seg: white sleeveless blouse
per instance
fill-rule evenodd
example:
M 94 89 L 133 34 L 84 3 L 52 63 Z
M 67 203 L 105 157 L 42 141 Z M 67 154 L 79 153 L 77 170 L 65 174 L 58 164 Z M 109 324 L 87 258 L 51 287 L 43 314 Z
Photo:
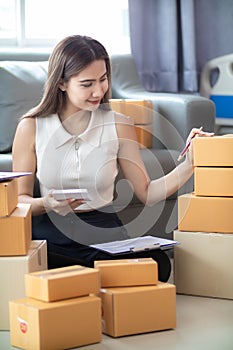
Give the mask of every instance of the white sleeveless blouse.
M 118 172 L 117 161 L 117 157 L 119 145 L 115 122 L 115 112 L 98 109 L 92 113 L 88 127 L 81 135 L 72 135 L 65 130 L 57 114 L 51 115 L 47 117 L 40 117 L 36 118 L 36 144 L 37 166 L 37 174 L 40 184 L 41 195 L 45 197 L 51 189 L 70 189 L 85 188 L 88 190 L 91 200 L 79 207 L 79 210 L 97 209 L 111 203 L 113 199 L 114 187 L 114 182 Z

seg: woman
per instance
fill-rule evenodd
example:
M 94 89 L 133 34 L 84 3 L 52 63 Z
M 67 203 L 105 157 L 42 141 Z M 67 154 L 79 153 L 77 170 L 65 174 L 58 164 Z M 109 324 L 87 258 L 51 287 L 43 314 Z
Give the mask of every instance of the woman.
M 93 266 L 94 260 L 112 259 L 114 257 L 88 246 L 87 244 L 127 238 L 127 232 L 110 205 L 113 199 L 114 185 L 119 163 L 125 177 L 131 184 L 136 195 L 143 203 L 151 205 L 166 198 L 176 191 L 189 179 L 193 172 L 192 152 L 189 152 L 184 162 L 167 175 L 157 180 L 150 180 L 140 155 L 134 127 L 129 118 L 111 111 L 109 104 L 111 80 L 110 60 L 105 48 L 97 41 L 91 38 L 77 35 L 65 38 L 55 48 L 49 59 L 48 76 L 43 97 L 39 105 L 22 117 L 17 128 L 13 145 L 13 171 L 29 171 L 33 174 L 19 179 L 19 202 L 31 203 L 33 219 L 33 239 L 46 239 L 48 246 L 48 258 L 49 268 L 78 264 Z M 170 274 L 170 262 L 165 252 L 159 249 L 148 252 L 132 253 L 129 257 L 153 257 L 158 263 L 160 281 L 167 281 Z M 85 188 L 89 191 L 90 201 L 71 198 L 58 201 L 53 197 L 53 189 L 63 189 L 67 188 Z M 41 197 L 33 198 L 35 175 L 39 179 Z M 197 129 L 192 129 L 187 141 L 199 134 L 205 136 L 209 134 Z M 129 258 L 123 254 L 116 258 Z

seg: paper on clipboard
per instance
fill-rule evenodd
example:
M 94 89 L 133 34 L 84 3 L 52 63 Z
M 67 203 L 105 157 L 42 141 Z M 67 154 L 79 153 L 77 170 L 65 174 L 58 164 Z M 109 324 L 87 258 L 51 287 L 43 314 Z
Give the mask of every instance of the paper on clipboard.
M 125 253 L 130 253 L 142 251 L 146 251 L 160 248 L 161 249 L 168 249 L 173 247 L 174 245 L 179 244 L 179 242 L 172 240 L 170 240 L 148 235 L 149 236 L 146 236 L 134 238 L 118 241 L 109 242 L 105 243 L 90 245 L 92 247 L 106 252 L 113 255 Z
M 11 180 L 18 177 L 30 175 L 33 173 L 30 172 L 0 172 L 0 182 L 2 181 L 6 181 Z

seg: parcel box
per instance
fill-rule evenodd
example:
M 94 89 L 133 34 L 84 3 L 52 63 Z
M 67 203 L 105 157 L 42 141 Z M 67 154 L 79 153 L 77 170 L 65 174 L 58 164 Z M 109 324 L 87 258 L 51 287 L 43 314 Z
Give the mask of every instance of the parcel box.
M 10 216 L 0 218 L 0 256 L 8 256 L 27 255 L 28 251 L 31 241 L 32 237 L 31 218 L 31 205 L 24 203 L 18 203 L 16 208 Z
M 233 196 L 233 167 L 195 167 L 194 172 L 194 189 L 195 195 L 206 196 Z
M 211 297 L 215 297 L 233 299 L 233 253 L 233 234 L 226 235 L 219 233 L 191 232 L 183 232 L 176 230 L 174 232 L 174 239 L 178 240 L 181 243 L 175 247 L 174 254 L 174 277 L 177 293 Z
M 94 293 L 98 293 L 100 288 L 99 273 L 97 269 L 90 268 L 78 265 L 68 267 L 52 269 L 29 274 L 25 275 L 25 282 L 26 296 L 48 302 L 64 299 L 87 295 Z
M 194 166 L 233 166 L 233 134 L 232 137 L 228 136 L 224 136 L 202 137 L 197 137 L 193 139 Z
M 158 269 L 157 262 L 150 258 L 144 258 L 139 259 L 129 259 L 111 260 L 95 261 L 93 266 L 100 271 L 101 287 L 109 287 L 126 286 L 149 285 L 156 285 L 158 282 Z
M 101 289 L 100 296 L 102 300 L 103 333 L 114 337 L 162 330 L 171 329 L 176 327 L 176 290 L 174 285 L 167 283 L 160 283 L 154 286 L 118 287 Z
M 82 297 L 53 302 L 54 303 L 47 303 L 34 299 L 27 298 L 16 300 L 10 302 L 10 335 L 11 345 L 24 349 L 31 350 L 61 350 L 94 343 L 100 342 L 102 337 L 101 322 L 101 302 L 99 298 L 94 296 Z
M 153 104 L 151 100 L 135 99 L 110 99 L 110 104 L 112 109 L 127 116 L 130 116 L 134 123 L 138 141 L 141 148 L 145 147 L 150 148 L 152 147 L 153 120 Z
M 1 287 L 0 298 L 0 330 L 9 330 L 9 301 L 12 300 L 25 297 L 25 283 L 24 278 L 25 274 L 36 271 L 43 270 L 47 268 L 47 245 L 45 240 L 32 240 L 30 246 L 29 250 L 27 255 L 23 256 L 0 257 L 0 283 Z
M 178 230 L 183 231 L 193 231 L 210 232 L 229 233 L 233 233 L 233 197 L 220 197 L 198 196 L 191 193 L 189 194 L 185 194 L 178 197 Z
M 8 181 L 0 182 L 0 217 L 9 215 L 13 212 L 17 205 L 18 201 L 18 194 L 17 179 L 12 179 L 14 180 Z

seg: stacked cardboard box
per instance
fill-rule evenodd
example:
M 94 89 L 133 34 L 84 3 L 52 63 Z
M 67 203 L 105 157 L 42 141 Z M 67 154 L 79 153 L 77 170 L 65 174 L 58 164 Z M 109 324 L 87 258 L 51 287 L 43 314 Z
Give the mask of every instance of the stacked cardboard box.
M 178 198 L 178 229 L 174 233 L 174 239 L 178 240 L 181 244 L 175 248 L 174 264 L 175 268 L 175 282 L 178 293 L 218 297 L 233 299 L 233 257 L 232 253 L 233 245 L 233 154 L 233 137 L 226 135 L 207 138 L 195 138 L 193 142 L 194 158 L 194 193 L 187 194 L 183 195 Z
M 176 327 L 176 293 L 174 285 L 167 283 L 162 283 L 158 281 L 158 276 L 157 263 L 152 259 L 132 259 L 100 261 L 95 261 L 95 266 L 100 272 L 101 287 L 99 295 L 100 295 L 102 302 L 103 333 L 115 337 L 155 331 L 171 329 Z
M 10 301 L 10 331 L 11 345 L 24 349 L 31 350 L 41 350 L 48 349 L 52 350 L 65 349 L 100 342 L 102 337 L 101 312 L 101 299 L 95 295 L 99 292 L 100 286 L 98 270 L 77 265 L 67 267 L 31 273 L 25 275 L 25 282 L 26 298 Z
M 0 256 L 14 256 L 27 255 L 30 246 L 32 234 L 31 229 L 31 205 L 29 204 L 18 203 L 17 179 L 15 179 L 5 182 L 0 182 L 0 234 Z
M 0 263 L 1 287 L 0 310 L 0 330 L 9 330 L 9 300 L 25 296 L 24 281 L 24 277 L 25 273 L 46 269 L 47 267 L 47 248 L 46 241 L 32 241 L 31 222 L 31 205 L 18 203 L 18 196 L 17 179 L 0 182 Z
M 148 100 L 132 99 L 110 99 L 110 104 L 112 109 L 127 116 L 131 117 L 134 123 L 138 141 L 140 148 L 152 148 L 153 139 L 152 134 L 153 136 L 153 105 L 152 101 Z

